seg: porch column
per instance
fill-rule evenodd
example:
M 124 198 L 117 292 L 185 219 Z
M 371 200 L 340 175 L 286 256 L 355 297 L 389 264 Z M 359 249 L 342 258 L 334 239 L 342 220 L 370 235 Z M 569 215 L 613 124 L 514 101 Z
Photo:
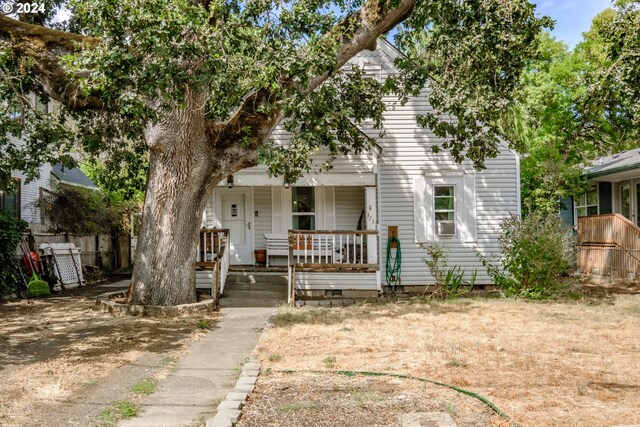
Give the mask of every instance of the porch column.
M 365 187 L 365 202 L 366 224 L 366 230 L 377 230 L 377 198 L 376 187 Z M 370 264 L 374 264 L 378 263 L 377 242 L 377 235 L 367 235 L 367 262 Z

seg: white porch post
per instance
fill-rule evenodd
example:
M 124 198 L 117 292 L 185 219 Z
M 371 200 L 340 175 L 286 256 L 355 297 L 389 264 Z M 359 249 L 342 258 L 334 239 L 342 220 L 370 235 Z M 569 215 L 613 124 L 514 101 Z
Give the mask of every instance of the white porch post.
M 365 202 L 366 224 L 366 230 L 377 230 L 377 202 L 376 187 L 365 187 Z M 378 262 L 377 241 L 377 235 L 367 235 L 367 263 L 371 264 L 375 264 Z
M 377 187 L 365 187 L 365 201 L 366 223 L 366 230 L 377 230 Z M 378 235 L 367 235 L 367 263 L 372 264 L 378 264 Z M 376 284 L 378 291 L 382 291 L 382 281 L 380 268 L 376 272 Z

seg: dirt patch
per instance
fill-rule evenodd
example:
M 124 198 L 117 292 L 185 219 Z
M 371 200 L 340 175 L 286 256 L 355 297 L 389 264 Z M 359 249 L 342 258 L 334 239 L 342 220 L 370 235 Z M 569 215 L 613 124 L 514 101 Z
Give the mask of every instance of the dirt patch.
M 486 397 L 522 426 L 586 425 L 605 426 L 639 423 L 640 402 L 640 295 L 618 295 L 603 299 L 586 299 L 576 302 L 530 302 L 519 300 L 461 300 L 437 303 L 372 305 L 329 309 L 323 308 L 281 309 L 275 325 L 258 347 L 264 374 L 259 379 L 256 391 L 243 413 L 242 426 L 335 425 L 394 425 L 403 412 L 439 410 L 449 412 L 460 425 L 506 425 L 485 406 L 472 398 L 412 380 L 350 377 L 307 372 L 342 370 L 393 372 L 426 378 L 469 389 Z M 335 424 L 334 414 L 338 414 L 349 422 Z M 325 405 L 313 396 L 316 391 L 324 395 Z M 283 370 L 295 370 L 303 374 L 284 374 Z M 364 403 L 363 411 L 357 411 L 359 400 Z M 357 391 L 352 394 L 343 391 L 351 388 Z
M 216 315 L 201 314 L 169 319 L 123 316 L 115 316 L 93 310 L 96 295 L 105 291 L 101 288 L 85 287 L 47 298 L 0 304 L 0 425 L 91 425 L 100 424 L 97 414 L 116 400 L 131 397 L 131 385 L 141 379 L 166 375 L 185 347 L 202 332 L 202 319 L 213 325 Z

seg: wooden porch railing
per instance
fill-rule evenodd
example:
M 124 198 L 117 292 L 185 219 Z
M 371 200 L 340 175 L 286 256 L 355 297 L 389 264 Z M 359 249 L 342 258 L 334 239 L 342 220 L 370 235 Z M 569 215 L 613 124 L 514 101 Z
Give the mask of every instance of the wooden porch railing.
M 373 272 L 379 269 L 377 254 L 377 242 L 378 230 L 289 230 L 288 283 L 288 302 L 292 305 L 295 301 L 295 279 L 296 271 L 335 272 Z
M 640 273 L 640 228 L 619 213 L 603 215 L 583 217 L 578 218 L 578 233 L 577 238 L 579 249 L 577 256 L 577 266 L 580 272 L 589 274 L 608 275 L 612 280 L 619 279 L 635 279 Z
M 640 228 L 634 224 L 621 214 L 608 214 L 604 215 L 581 217 L 578 218 L 578 244 L 612 244 L 624 249 L 633 250 L 640 250 Z
M 217 301 L 219 297 L 224 291 L 230 262 L 229 229 L 200 229 L 198 244 L 194 266 L 197 269 L 212 270 L 212 297 Z

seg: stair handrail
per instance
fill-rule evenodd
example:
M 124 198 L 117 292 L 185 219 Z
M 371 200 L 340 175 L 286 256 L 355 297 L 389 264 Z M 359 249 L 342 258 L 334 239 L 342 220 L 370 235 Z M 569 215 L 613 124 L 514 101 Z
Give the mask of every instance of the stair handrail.
M 636 250 L 640 249 L 640 228 L 621 214 L 614 213 L 594 216 L 578 217 L 578 244 L 586 243 L 615 244 L 623 249 L 632 250 Z

